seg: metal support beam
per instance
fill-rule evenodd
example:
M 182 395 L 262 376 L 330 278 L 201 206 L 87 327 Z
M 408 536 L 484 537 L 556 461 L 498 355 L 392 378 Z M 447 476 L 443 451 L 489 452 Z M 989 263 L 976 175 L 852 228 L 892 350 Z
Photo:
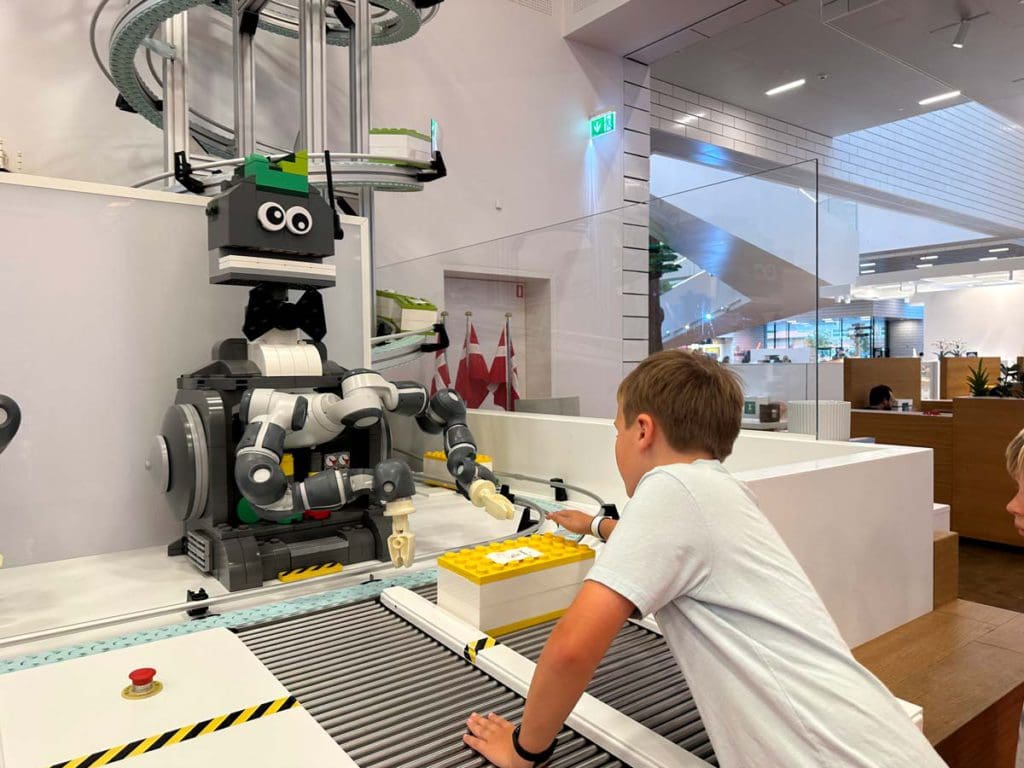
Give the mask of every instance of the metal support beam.
M 371 67 L 372 39 L 372 10 L 369 0 L 355 0 L 354 21 L 349 47 L 349 85 L 351 153 L 369 154 Z M 374 249 L 375 231 L 373 189 L 364 186 L 360 193 L 359 214 L 369 220 L 370 230 L 370 245 L 369 249 L 371 284 L 370 301 L 375 303 Z
M 299 148 L 308 150 L 311 155 L 322 153 L 326 147 L 326 25 L 325 11 L 326 0 L 298 0 L 300 51 L 300 103 L 301 119 Z
M 236 141 L 236 156 L 244 157 L 256 151 L 255 126 L 255 80 L 254 29 L 247 28 L 245 22 L 247 14 L 258 14 L 266 4 L 267 0 L 234 0 L 233 5 L 232 47 L 234 68 L 234 125 Z
M 187 12 L 181 12 L 164 22 L 162 26 L 164 42 L 170 46 L 174 53 L 173 57 L 163 58 L 163 107 L 165 171 L 173 172 L 175 152 L 184 151 L 188 157 L 190 140 L 189 111 L 187 93 L 188 21 Z M 176 183 L 172 175 L 168 180 L 168 186 L 172 186 Z

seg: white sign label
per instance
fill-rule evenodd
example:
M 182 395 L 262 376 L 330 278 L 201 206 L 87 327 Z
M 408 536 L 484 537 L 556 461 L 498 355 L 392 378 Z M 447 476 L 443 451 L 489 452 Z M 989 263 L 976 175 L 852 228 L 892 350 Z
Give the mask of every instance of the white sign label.
M 500 565 L 506 565 L 510 563 L 529 559 L 542 557 L 543 553 L 527 546 L 517 548 L 488 554 L 487 558 Z

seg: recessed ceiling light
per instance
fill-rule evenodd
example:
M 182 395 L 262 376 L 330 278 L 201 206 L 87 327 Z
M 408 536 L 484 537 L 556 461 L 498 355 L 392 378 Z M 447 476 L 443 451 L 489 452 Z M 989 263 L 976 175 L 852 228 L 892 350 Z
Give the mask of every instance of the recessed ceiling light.
M 955 48 L 960 49 L 964 48 L 965 41 L 969 27 L 970 21 L 965 19 L 961 21 L 954 39 L 952 45 Z
M 939 102 L 959 97 L 962 93 L 958 90 L 956 91 L 949 92 L 924 99 L 918 102 L 920 106 L 927 106 Z
M 766 91 L 764 95 L 773 96 L 802 86 L 806 83 L 805 79 L 800 79 L 774 87 Z
M 875 274 L 877 270 L 870 269 L 872 270 L 863 270 L 859 273 L 862 275 Z
M 916 265 L 916 268 L 921 269 L 934 267 L 934 265 L 929 263 L 930 264 L 920 264 Z
M 872 267 L 876 266 L 876 262 L 865 262 L 860 265 L 862 269 L 863 268 L 868 267 Z
M 1000 258 L 997 256 L 986 256 L 988 257 L 983 257 L 979 259 L 979 262 L 984 262 L 997 260 Z
M 939 256 L 937 255 L 927 255 L 929 256 L 924 256 L 920 257 L 921 262 L 922 261 L 926 261 L 935 260 L 939 258 Z
M 1007 252 L 1011 249 L 1008 247 L 1001 247 L 997 248 L 992 248 L 988 249 L 988 253 L 996 253 Z

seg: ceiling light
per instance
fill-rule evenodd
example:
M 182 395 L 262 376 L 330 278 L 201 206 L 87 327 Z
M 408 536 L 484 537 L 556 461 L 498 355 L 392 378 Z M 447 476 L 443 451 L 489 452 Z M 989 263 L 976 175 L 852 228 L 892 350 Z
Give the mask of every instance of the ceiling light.
M 926 261 L 935 260 L 939 258 L 939 256 L 937 255 L 930 255 L 928 256 L 924 256 L 920 257 L 921 262 L 922 261 Z
M 865 262 L 860 265 L 862 269 L 863 268 L 868 267 L 872 267 L 876 266 L 876 262 Z
M 863 270 L 859 273 L 862 275 L 875 274 L 876 270 L 871 269 L 873 270 Z
M 988 257 L 983 257 L 979 259 L 979 262 L 984 262 L 997 260 L 1000 258 L 997 256 L 986 256 Z
M 989 253 L 998 253 L 1007 252 L 1011 249 L 1008 247 L 1000 247 L 996 248 L 987 249 Z
M 802 86 L 806 83 L 805 79 L 800 79 L 785 84 L 774 87 L 765 92 L 766 96 L 773 96 Z
M 969 20 L 962 20 L 959 26 L 955 37 L 952 44 L 954 48 L 960 49 L 964 48 L 964 45 L 970 22 Z
M 927 106 L 939 102 L 955 98 L 960 96 L 961 92 L 957 90 L 924 99 L 918 102 L 920 106 Z
M 916 265 L 916 268 L 920 269 L 933 267 L 935 265 L 928 263 L 930 264 L 920 264 Z

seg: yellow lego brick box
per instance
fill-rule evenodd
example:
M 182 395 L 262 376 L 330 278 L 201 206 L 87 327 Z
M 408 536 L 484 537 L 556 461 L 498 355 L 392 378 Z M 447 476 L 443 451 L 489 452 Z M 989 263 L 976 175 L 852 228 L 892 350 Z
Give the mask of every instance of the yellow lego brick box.
M 595 559 L 595 551 L 589 547 L 550 533 L 527 536 L 445 554 L 438 559 L 438 605 L 490 635 L 496 636 L 557 618 L 569 607 Z

